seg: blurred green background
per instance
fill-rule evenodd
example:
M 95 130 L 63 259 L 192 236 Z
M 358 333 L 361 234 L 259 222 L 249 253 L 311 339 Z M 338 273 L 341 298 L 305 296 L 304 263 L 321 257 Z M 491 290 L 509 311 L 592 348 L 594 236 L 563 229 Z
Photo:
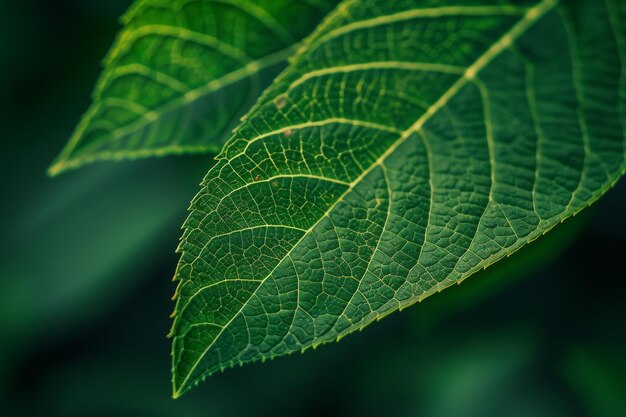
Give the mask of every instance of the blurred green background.
M 626 245 L 626 185 L 624 181 L 588 211 L 501 264 L 337 344 L 306 353 L 235 369 L 215 376 L 176 402 L 170 398 L 169 316 L 174 285 L 170 280 L 178 258 L 174 253 L 187 205 L 212 162 L 209 156 L 181 157 L 120 163 L 101 163 L 51 179 L 45 176 L 46 167 L 59 152 L 89 102 L 89 94 L 100 70 L 99 64 L 118 30 L 117 20 L 131 1 L 74 0 L 30 1 L 4 0 L 0 5 L 0 118 L 2 198 L 0 253 L 0 416 L 303 416 L 310 415 L 339 416 L 577 416 L 608 417 L 626 415 L 626 276 L 623 265 Z

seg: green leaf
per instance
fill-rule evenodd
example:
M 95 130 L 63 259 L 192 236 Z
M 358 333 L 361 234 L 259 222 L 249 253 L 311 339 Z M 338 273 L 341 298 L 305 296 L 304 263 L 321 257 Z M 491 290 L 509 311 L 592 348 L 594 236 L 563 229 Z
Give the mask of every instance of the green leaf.
M 182 253 L 176 276 L 179 282 L 173 329 L 173 386 L 176 397 L 210 374 L 230 366 L 272 358 L 337 340 L 383 317 L 432 295 L 509 255 L 592 203 L 610 188 L 625 171 L 626 81 L 626 3 L 617 0 L 427 1 L 352 0 L 344 2 L 306 42 L 298 57 L 267 91 L 225 147 L 194 200 L 179 249 Z
M 104 62 L 105 69 L 95 88 L 92 105 L 83 117 L 65 148 L 48 171 L 52 175 L 99 160 L 113 160 L 178 154 L 218 152 L 231 131 L 234 122 L 250 108 L 260 93 L 284 67 L 286 60 L 295 50 L 299 43 L 336 4 L 338 0 L 277 0 L 270 2 L 252 0 L 138 0 L 123 18 L 124 27 Z

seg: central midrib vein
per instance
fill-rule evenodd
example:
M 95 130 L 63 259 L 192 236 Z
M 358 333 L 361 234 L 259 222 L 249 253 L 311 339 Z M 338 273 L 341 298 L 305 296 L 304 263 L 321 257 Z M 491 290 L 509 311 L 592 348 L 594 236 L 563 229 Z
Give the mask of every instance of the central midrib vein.
M 474 79 L 480 71 L 505 49 L 526 32 L 530 27 L 558 4 L 560 0 L 544 0 L 527 11 L 522 19 L 518 22 L 470 66 L 460 78 L 411 126 L 403 132 L 401 136 L 373 163 L 348 185 L 346 191 L 338 197 L 336 201 L 326 211 L 302 236 L 259 284 L 248 300 L 252 298 L 263 284 L 293 251 L 334 209 L 357 184 L 377 167 L 382 165 L 385 160 L 414 133 L 420 130 L 429 119 L 435 114 L 466 85 Z M 174 394 L 176 396 L 182 393 L 185 385 L 202 359 L 219 338 L 223 332 L 242 311 L 249 302 L 245 301 L 242 306 L 224 326 L 198 358 Z

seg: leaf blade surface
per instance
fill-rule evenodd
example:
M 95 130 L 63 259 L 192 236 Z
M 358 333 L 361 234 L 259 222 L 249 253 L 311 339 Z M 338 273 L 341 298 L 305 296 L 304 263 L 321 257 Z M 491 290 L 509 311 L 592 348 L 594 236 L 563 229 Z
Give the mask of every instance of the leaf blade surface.
M 235 122 L 247 111 L 260 93 L 280 71 L 299 43 L 335 4 L 335 0 L 283 0 L 268 2 L 249 0 L 138 0 L 123 18 L 124 27 L 104 62 L 105 68 L 94 90 L 93 103 L 80 122 L 65 148 L 49 170 L 51 175 L 95 161 L 129 159 L 176 154 L 218 152 Z
M 490 1 L 442 1 L 356 1 L 344 2 L 307 41 L 291 65 L 266 92 L 225 147 L 192 204 L 182 241 L 173 336 L 173 379 L 175 396 L 187 390 L 192 384 L 225 367 L 278 356 L 333 341 L 462 280 L 522 247 L 596 200 L 624 174 L 625 99 L 623 5 L 615 1 Z

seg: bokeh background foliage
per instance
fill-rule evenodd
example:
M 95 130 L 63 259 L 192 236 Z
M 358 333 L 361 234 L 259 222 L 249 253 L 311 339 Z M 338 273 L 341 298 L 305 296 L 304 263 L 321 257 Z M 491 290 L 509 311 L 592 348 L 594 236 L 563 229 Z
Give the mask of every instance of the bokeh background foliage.
M 173 252 L 188 202 L 197 190 L 197 184 L 212 163 L 209 156 L 178 157 L 132 162 L 99 164 L 50 180 L 45 175 L 45 169 L 63 145 L 89 101 L 88 94 L 100 71 L 99 62 L 111 44 L 118 27 L 117 20 L 131 1 L 90 1 L 68 0 L 23 2 L 8 0 L 0 4 L 0 84 L 3 200 L 0 278 L 0 415 L 15 416 L 163 416 L 316 415 L 481 416 L 622 416 L 626 407 L 626 312 L 623 256 L 626 245 L 626 185 L 624 181 L 585 214 L 570 221 L 510 259 L 363 332 L 319 350 L 233 370 L 211 378 L 201 387 L 176 401 L 170 400 L 169 318 L 173 285 L 170 281 L 178 257 Z

